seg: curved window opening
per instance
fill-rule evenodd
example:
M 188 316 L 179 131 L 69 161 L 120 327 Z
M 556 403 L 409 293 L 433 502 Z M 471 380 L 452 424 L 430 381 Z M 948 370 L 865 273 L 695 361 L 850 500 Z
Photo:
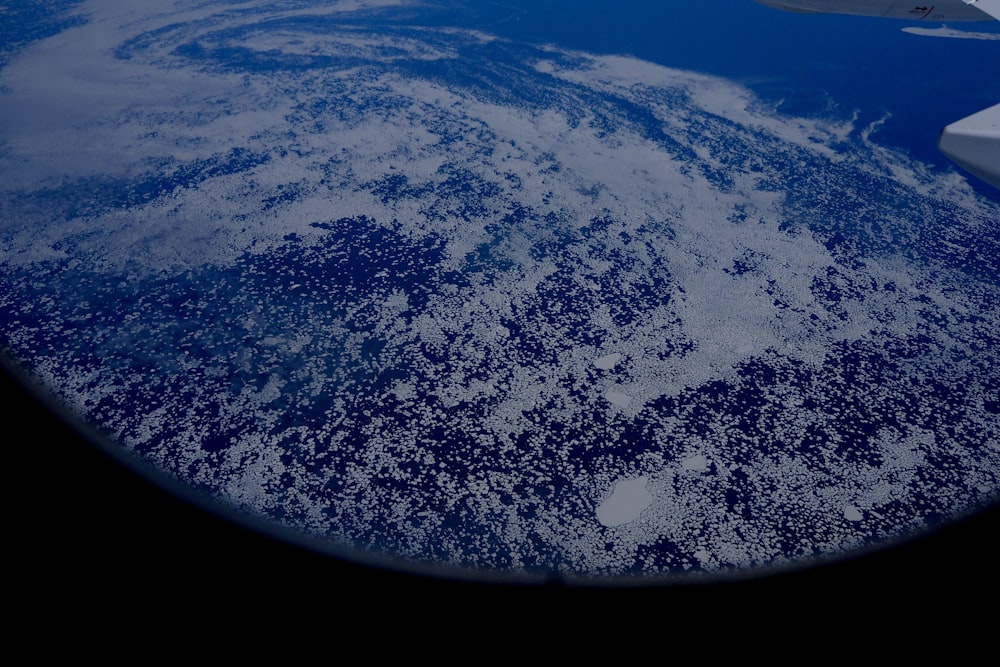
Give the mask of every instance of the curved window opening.
M 997 320 L 1000 205 L 996 189 L 955 166 L 935 148 L 939 128 L 1000 99 L 995 80 L 932 90 L 996 49 L 997 22 L 958 31 L 866 18 L 787 14 L 750 2 L 721 19 L 708 8 L 607 10 L 599 3 L 502 3 L 302 2 L 162 2 L 149 14 L 84 0 L 56 13 L 12 3 L 0 63 L 0 343 L 5 358 L 86 438 L 155 486 L 240 526 L 335 560 L 446 579 L 609 586 L 732 581 L 812 567 L 909 543 L 993 507 L 1000 477 Z M 47 459 L 45 443 L 24 443 Z M 838 48 L 850 34 L 857 51 Z

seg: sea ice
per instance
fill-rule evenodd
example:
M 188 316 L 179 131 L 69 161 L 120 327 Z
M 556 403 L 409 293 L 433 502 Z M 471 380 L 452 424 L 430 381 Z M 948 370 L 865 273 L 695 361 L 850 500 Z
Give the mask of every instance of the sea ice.
M 632 521 L 638 517 L 640 513 L 652 503 L 652 496 L 645 487 L 648 476 L 641 476 L 634 479 L 618 481 L 613 492 L 596 510 L 598 521 L 603 525 L 611 527 L 621 525 Z
M 605 370 L 611 370 L 622 358 L 622 353 L 612 353 L 595 360 L 594 364 L 597 368 Z

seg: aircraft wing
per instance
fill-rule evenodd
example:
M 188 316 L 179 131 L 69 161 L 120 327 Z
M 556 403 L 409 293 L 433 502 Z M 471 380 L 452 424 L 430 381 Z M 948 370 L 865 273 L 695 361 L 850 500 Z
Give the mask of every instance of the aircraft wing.
M 829 13 L 896 18 L 917 21 L 979 21 L 988 20 L 992 17 L 1000 20 L 1000 0 L 938 0 L 924 3 L 902 0 L 755 0 L 761 4 L 788 11 L 807 13 Z
M 1000 20 L 1000 0 L 963 0 L 967 4 L 986 13 L 995 19 Z
M 950 124 L 943 129 L 938 142 L 939 150 L 967 171 L 1000 189 L 1000 104 L 999 104 Z
M 939 139 L 938 146 L 939 150 L 966 170 L 994 186 L 1000 189 L 1000 103 L 949 125 L 944 128 Z M 967 4 L 986 13 L 995 19 L 1000 20 L 1000 0 L 963 0 Z

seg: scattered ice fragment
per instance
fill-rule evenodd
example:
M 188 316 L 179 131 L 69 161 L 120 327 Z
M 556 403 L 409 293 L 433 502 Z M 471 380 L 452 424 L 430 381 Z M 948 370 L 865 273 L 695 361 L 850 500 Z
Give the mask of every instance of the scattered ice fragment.
M 844 517 L 849 521 L 853 522 L 862 520 L 863 516 L 859 509 L 851 505 L 845 505 L 843 509 Z
M 612 369 L 622 358 L 622 353 L 610 353 L 595 360 L 594 364 L 597 368 L 605 370 Z
M 598 520 L 602 525 L 611 527 L 625 524 L 637 518 L 642 511 L 652 503 L 652 496 L 645 487 L 648 476 L 642 476 L 634 479 L 618 481 L 612 494 L 596 510 Z
M 398 400 L 406 400 L 413 397 L 416 393 L 414 386 L 407 382 L 400 381 L 396 383 L 395 387 L 393 388 L 393 392 Z
M 610 390 L 605 393 L 606 399 L 613 404 L 621 408 L 626 408 L 632 398 L 627 394 L 617 391 Z
M 708 459 L 703 455 L 699 454 L 690 457 L 682 461 L 681 465 L 683 469 L 696 471 L 704 471 L 708 469 Z

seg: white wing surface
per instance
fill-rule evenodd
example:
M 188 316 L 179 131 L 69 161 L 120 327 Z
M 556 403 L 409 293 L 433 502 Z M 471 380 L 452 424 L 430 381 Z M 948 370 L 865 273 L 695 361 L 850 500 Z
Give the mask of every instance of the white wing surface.
M 947 126 L 943 130 L 938 144 L 939 150 L 968 171 L 994 186 L 1000 189 L 1000 103 Z M 1000 0 L 963 0 L 968 4 L 982 11 L 1000 21 Z
M 1000 189 L 1000 104 L 999 104 L 946 126 L 941 134 L 938 145 L 939 150 L 969 172 Z
M 1000 20 L 1000 0 L 963 0 L 967 4 L 988 14 L 995 19 Z
M 939 0 L 933 3 L 908 2 L 897 0 L 755 0 L 761 4 L 788 11 L 804 13 L 829 13 L 893 18 L 917 21 L 976 21 L 989 20 L 989 16 L 996 18 L 1000 17 L 1000 0 Z

